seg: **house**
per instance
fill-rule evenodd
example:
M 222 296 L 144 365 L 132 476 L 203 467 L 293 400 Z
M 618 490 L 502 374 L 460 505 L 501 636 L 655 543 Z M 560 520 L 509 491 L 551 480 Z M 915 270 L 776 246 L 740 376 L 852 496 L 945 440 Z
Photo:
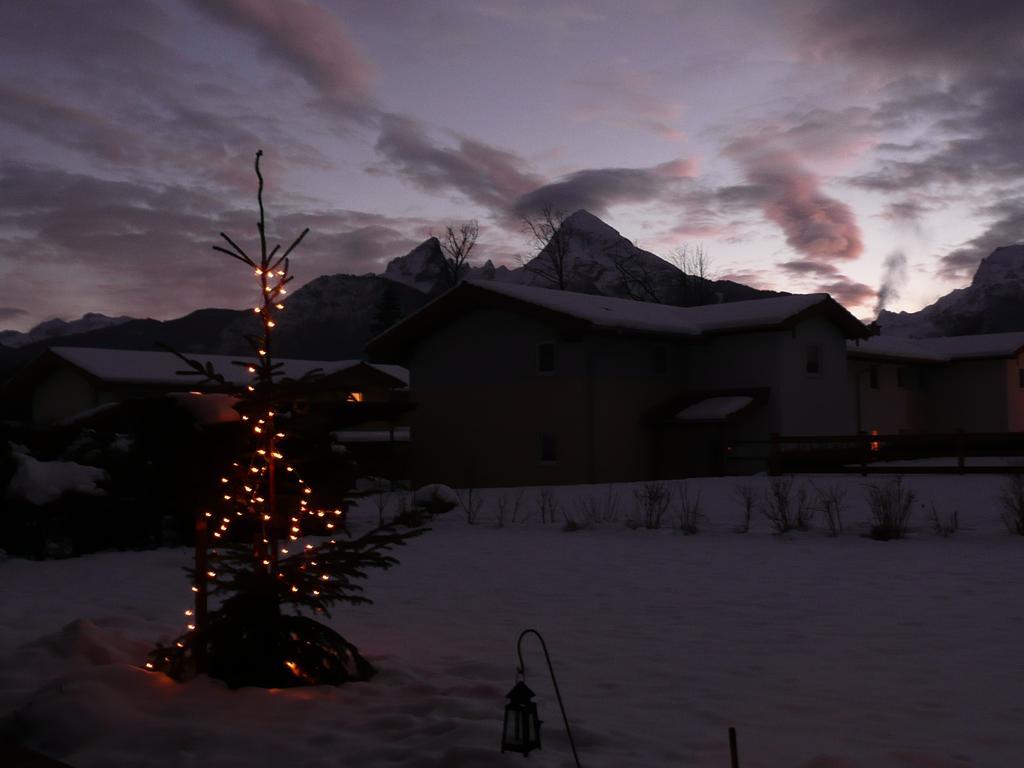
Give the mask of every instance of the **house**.
M 767 440 L 771 434 L 830 434 L 851 432 L 853 425 L 848 406 L 846 340 L 867 337 L 866 327 L 826 294 L 798 295 L 686 308 L 501 283 L 466 281 L 369 342 L 370 357 L 402 362 L 409 369 L 416 407 L 411 416 L 413 481 L 472 486 L 612 482 L 719 472 L 734 440 Z
M 914 339 L 879 336 L 848 342 L 849 372 L 854 424 L 857 431 L 884 433 L 951 433 L 959 430 L 975 433 L 987 433 L 1024 431 L 1024 332 L 1012 332 L 964 336 Z
M 104 349 L 54 346 L 32 360 L 4 385 L 5 398 L 15 402 L 24 419 L 40 426 L 58 424 L 107 405 L 141 398 L 184 392 L 240 392 L 253 380 L 244 358 L 221 355 L 188 355 L 204 365 L 208 364 L 226 379 L 225 385 L 202 383 L 202 376 L 179 374 L 189 367 L 171 352 Z M 408 382 L 408 372 L 397 366 L 372 365 L 359 360 L 317 361 L 279 359 L 282 377 L 297 381 L 314 372 L 322 375 L 296 389 L 296 410 L 301 411 L 310 409 L 331 410 L 336 414 L 339 428 L 365 423 L 389 422 L 408 407 L 402 405 Z

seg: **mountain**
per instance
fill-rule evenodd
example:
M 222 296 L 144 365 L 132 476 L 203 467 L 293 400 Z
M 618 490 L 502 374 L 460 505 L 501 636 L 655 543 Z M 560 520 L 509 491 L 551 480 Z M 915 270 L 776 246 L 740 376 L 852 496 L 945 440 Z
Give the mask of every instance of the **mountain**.
M 67 321 L 57 318 L 41 322 L 26 332 L 21 332 L 9 330 L 0 331 L 0 344 L 10 348 L 22 347 L 35 342 L 53 340 L 65 336 L 88 332 L 128 322 L 133 319 L 127 316 L 111 317 L 97 313 L 87 313 L 77 320 Z
M 391 281 L 402 284 L 424 293 L 433 293 L 443 279 L 445 271 L 445 259 L 438 239 L 432 236 L 404 256 L 395 258 L 388 263 L 383 276 Z
M 403 256 L 391 260 L 382 275 L 326 275 L 310 281 L 291 295 L 275 332 L 275 350 L 280 356 L 316 360 L 342 359 L 361 356 L 380 306 L 397 301 L 401 317 L 409 314 L 445 290 L 443 255 L 438 239 L 431 237 Z M 574 291 L 679 304 L 697 304 L 777 295 L 727 281 L 711 281 L 685 274 L 675 266 L 634 245 L 613 228 L 583 209 L 564 219 L 559 232 L 570 267 L 567 288 Z M 0 343 L 0 372 L 13 369 L 58 340 L 61 345 L 129 349 L 157 349 L 160 342 L 183 352 L 241 355 L 251 353 L 242 335 L 257 330 L 252 311 L 212 308 L 199 310 L 173 320 L 113 318 L 90 314 L 77 321 L 48 321 L 26 333 L 6 332 Z M 554 247 L 550 245 L 523 266 L 512 269 L 487 262 L 469 270 L 468 278 L 550 286 L 543 276 Z
M 893 312 L 882 310 L 877 321 L 885 335 L 922 338 L 926 337 L 976 334 L 1024 330 L 1024 243 L 998 248 L 981 261 L 969 286 L 954 290 L 918 312 Z
M 509 272 L 507 279 L 540 287 L 558 287 L 558 274 L 564 277 L 564 287 L 572 291 L 686 306 L 773 296 L 779 292 L 759 290 L 730 281 L 714 281 L 695 275 L 687 275 L 678 267 L 648 251 L 641 249 L 599 218 L 581 208 L 564 219 L 556 234 L 538 255 L 518 269 Z

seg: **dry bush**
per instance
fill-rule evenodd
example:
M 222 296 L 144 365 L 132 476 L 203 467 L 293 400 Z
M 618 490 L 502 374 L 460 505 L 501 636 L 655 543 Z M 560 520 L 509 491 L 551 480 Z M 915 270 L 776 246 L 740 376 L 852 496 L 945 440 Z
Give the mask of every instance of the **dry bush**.
M 738 533 L 749 533 L 753 511 L 756 505 L 756 496 L 754 488 L 750 485 L 744 484 L 736 487 L 735 494 L 741 505 L 741 517 L 740 522 L 734 530 Z
M 822 487 L 818 487 L 811 483 L 816 495 L 815 502 L 816 509 L 824 520 L 828 535 L 832 537 L 839 536 L 843 531 L 843 516 L 847 508 L 846 501 L 847 490 L 840 485 L 836 484 Z
M 775 534 L 782 534 L 794 529 L 796 524 L 793 506 L 792 494 L 793 478 L 789 475 L 770 479 L 761 503 L 760 512 L 769 522 Z
M 561 506 L 556 497 L 554 492 L 549 488 L 541 488 L 538 493 L 535 504 L 541 520 L 543 524 L 554 523 L 561 510 Z
M 503 527 L 506 521 L 515 524 L 522 522 L 525 523 L 528 517 L 528 513 L 524 514 L 524 491 L 520 489 L 510 495 L 502 494 L 497 500 L 497 506 L 494 518 L 495 522 L 498 527 Z
M 955 533 L 959 530 L 958 510 L 954 510 L 949 517 L 942 519 L 934 502 L 931 502 L 928 516 L 928 521 L 934 534 L 947 538 Z
M 634 490 L 635 509 L 634 515 L 631 519 L 632 527 L 643 527 L 649 529 L 661 529 L 663 519 L 668 510 L 671 500 L 671 494 L 663 482 L 649 482 Z
M 1012 534 L 1024 535 L 1024 475 L 1015 474 L 1007 477 L 999 495 L 999 501 L 1002 507 L 1001 518 L 1008 531 Z
M 700 523 L 704 516 L 701 511 L 701 491 L 697 490 L 695 494 L 691 496 L 686 481 L 681 481 L 677 486 L 677 495 L 676 493 L 679 530 L 685 535 L 696 535 L 700 529 Z
M 907 535 L 915 495 L 914 491 L 904 485 L 902 476 L 891 481 L 867 485 L 868 502 L 872 517 L 870 535 L 877 540 L 901 539 Z
M 466 517 L 467 523 L 474 526 L 478 521 L 480 511 L 483 504 L 483 499 L 478 489 L 471 487 L 455 491 Z

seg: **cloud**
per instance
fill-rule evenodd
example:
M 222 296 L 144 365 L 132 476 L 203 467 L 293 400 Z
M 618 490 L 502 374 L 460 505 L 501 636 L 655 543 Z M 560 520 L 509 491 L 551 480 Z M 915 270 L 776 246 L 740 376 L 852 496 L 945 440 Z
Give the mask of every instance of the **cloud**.
M 57 101 L 47 94 L 37 89 L 27 90 L 0 82 L 0 119 L 28 133 L 60 145 L 71 147 L 111 162 L 123 162 L 130 157 L 138 158 L 136 137 L 102 115 Z
M 972 277 L 980 261 L 987 256 L 998 247 L 1024 242 L 1024 196 L 1014 198 L 1009 198 L 981 209 L 980 214 L 995 218 L 984 232 L 958 248 L 942 256 L 939 260 L 938 276 L 950 280 L 961 280 Z
M 839 302 L 848 307 L 866 306 L 876 298 L 876 291 L 869 286 L 846 278 L 842 278 L 835 281 L 817 286 L 817 290 L 828 293 Z
M 101 309 L 109 313 L 164 317 L 178 316 L 199 306 L 247 306 L 252 286 L 236 263 L 211 251 L 219 231 L 226 231 L 246 249 L 257 249 L 252 199 L 228 199 L 192 186 L 111 180 L 49 168 L 9 162 L 0 165 L 0 250 L 10 255 L 0 266 L 0 276 L 10 294 L 19 296 L 35 317 L 76 314 Z M 325 273 L 376 271 L 387 258 L 401 255 L 415 245 L 426 222 L 381 217 L 347 210 L 308 213 L 294 212 L 271 217 L 267 233 L 271 241 L 290 240 L 306 225 L 313 229 L 295 254 L 294 265 L 298 285 Z
M 391 114 L 382 118 L 376 149 L 382 160 L 367 170 L 372 173 L 393 173 L 427 192 L 454 191 L 476 203 L 496 211 L 505 211 L 512 200 L 541 184 L 542 178 L 528 171 L 524 160 L 515 154 L 466 137 L 457 137 L 455 146 L 440 146 L 432 140 L 422 125 L 407 117 Z
M 0 306 L 0 322 L 6 322 L 18 318 L 27 316 L 28 312 L 22 308 L 7 306 Z
M 654 72 L 632 70 L 610 65 L 601 68 L 589 67 L 572 84 L 574 88 L 575 104 L 569 112 L 572 117 L 585 122 L 597 121 L 615 127 L 637 127 L 666 140 L 681 141 L 687 137 L 681 127 L 683 103 L 665 96 L 665 88 L 658 83 L 658 79 Z
M 356 117 L 370 102 L 373 68 L 360 51 L 340 18 L 329 10 L 306 0 L 189 0 L 194 8 L 225 24 L 242 30 L 257 40 L 262 51 L 302 76 L 320 95 L 328 105 L 345 108 Z
M 861 233 L 853 210 L 846 204 L 822 192 L 820 178 L 807 169 L 796 152 L 775 147 L 772 141 L 753 136 L 736 140 L 727 147 L 727 153 L 738 161 L 748 182 L 748 186 L 731 188 L 729 194 L 745 203 L 757 203 L 765 217 L 781 229 L 788 245 L 808 259 L 828 263 L 838 260 L 855 260 L 863 250 Z
M 530 215 L 546 207 L 569 212 L 583 207 L 598 216 L 603 215 L 615 204 L 648 202 L 662 199 L 674 190 L 680 181 L 691 179 L 695 172 L 695 165 L 691 160 L 680 159 L 646 168 L 606 168 L 581 170 L 539 187 L 520 197 L 514 204 L 515 214 Z
M 1024 6 L 1015 0 L 981 0 L 968 4 L 960 2 L 936 2 L 932 0 L 860 0 L 853 4 L 845 0 L 826 0 L 815 5 L 815 13 L 799 12 L 802 42 L 806 50 L 819 59 L 845 58 L 855 60 L 869 67 L 890 67 L 896 64 L 902 71 L 917 70 L 961 73 L 966 69 L 1013 65 L 1024 44 L 1020 30 L 1024 28 Z
M 530 168 L 525 160 L 514 153 L 462 136 L 456 136 L 454 146 L 444 146 L 437 143 L 421 124 L 407 117 L 393 114 L 382 118 L 376 149 L 382 160 L 366 170 L 375 174 L 394 174 L 427 192 L 454 192 L 488 209 L 506 223 L 547 206 L 568 212 L 583 207 L 600 216 L 615 204 L 647 202 L 665 197 L 682 181 L 691 178 L 695 171 L 694 163 L 683 158 L 645 168 L 604 168 L 579 170 L 550 182 Z

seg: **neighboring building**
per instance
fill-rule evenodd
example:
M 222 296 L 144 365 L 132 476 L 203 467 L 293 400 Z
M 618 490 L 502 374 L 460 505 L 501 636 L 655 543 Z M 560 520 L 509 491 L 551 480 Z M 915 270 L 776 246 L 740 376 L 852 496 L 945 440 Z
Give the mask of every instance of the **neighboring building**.
M 949 433 L 959 430 L 977 433 L 1024 431 L 1024 332 L 917 339 L 878 336 L 848 344 L 850 383 L 855 429 L 883 434 L 908 433 Z
M 369 343 L 373 358 L 399 361 L 408 366 L 416 406 L 411 417 L 414 482 L 447 482 L 461 487 L 622 481 L 720 472 L 731 441 L 769 438 L 771 434 L 835 434 L 853 431 L 848 405 L 846 340 L 868 336 L 866 327 L 826 294 L 790 296 L 686 308 L 499 283 L 464 282 Z
M 5 384 L 5 399 L 14 400 L 23 417 L 37 426 L 60 423 L 105 405 L 176 392 L 240 392 L 253 380 L 243 357 L 197 354 L 187 356 L 211 367 L 226 379 L 226 385 L 201 384 L 202 376 L 179 374 L 188 368 L 184 362 L 169 352 L 120 350 L 70 347 L 52 347 L 28 364 Z M 366 428 L 374 428 L 385 410 L 390 413 L 404 409 L 382 409 L 379 405 L 404 401 L 409 372 L 397 366 L 372 365 L 359 360 L 317 361 L 278 359 L 282 376 L 295 381 L 317 370 L 323 375 L 295 389 L 298 408 L 346 409 L 352 413 L 342 422 L 350 425 L 371 421 Z

